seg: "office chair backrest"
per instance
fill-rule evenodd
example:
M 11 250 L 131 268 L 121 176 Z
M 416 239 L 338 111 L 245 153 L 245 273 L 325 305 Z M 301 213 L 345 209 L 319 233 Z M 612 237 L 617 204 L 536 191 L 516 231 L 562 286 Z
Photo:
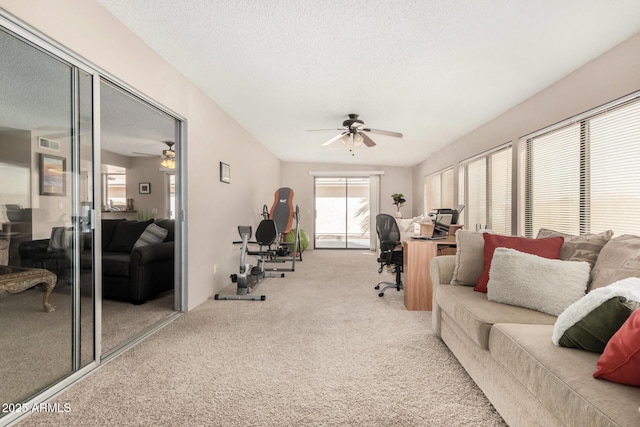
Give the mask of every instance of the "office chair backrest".
M 393 216 L 386 214 L 378 214 L 376 217 L 376 228 L 382 251 L 392 250 L 394 246 L 401 242 L 401 238 L 400 231 L 395 219 Z
M 255 237 L 257 242 L 261 245 L 266 246 L 273 244 L 277 240 L 278 234 L 275 221 L 271 220 L 262 220 L 259 225 L 255 233 Z

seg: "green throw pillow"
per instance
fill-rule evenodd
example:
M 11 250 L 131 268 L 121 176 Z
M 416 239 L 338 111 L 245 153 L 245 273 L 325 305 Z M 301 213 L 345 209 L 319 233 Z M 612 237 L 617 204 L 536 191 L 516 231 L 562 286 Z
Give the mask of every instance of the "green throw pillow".
M 574 347 L 597 353 L 602 353 L 606 345 L 610 339 L 640 304 L 633 301 L 629 301 L 623 297 L 617 296 L 606 301 L 594 309 L 582 319 L 566 330 L 559 340 L 559 345 L 563 347 Z

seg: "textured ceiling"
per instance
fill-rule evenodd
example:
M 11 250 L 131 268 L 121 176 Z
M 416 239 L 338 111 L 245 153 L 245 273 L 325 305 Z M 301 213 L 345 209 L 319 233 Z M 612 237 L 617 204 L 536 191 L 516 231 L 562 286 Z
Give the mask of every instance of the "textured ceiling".
M 435 151 L 503 113 L 634 34 L 640 31 L 640 0 L 325 0 L 268 0 L 97 0 L 163 57 L 197 85 L 238 122 L 282 160 L 409 166 L 419 163 Z M 403 139 L 372 135 L 378 146 L 358 149 L 352 158 L 342 144 L 321 148 L 321 144 L 339 132 L 305 132 L 309 129 L 338 128 L 348 113 L 359 113 L 368 127 L 403 132 Z

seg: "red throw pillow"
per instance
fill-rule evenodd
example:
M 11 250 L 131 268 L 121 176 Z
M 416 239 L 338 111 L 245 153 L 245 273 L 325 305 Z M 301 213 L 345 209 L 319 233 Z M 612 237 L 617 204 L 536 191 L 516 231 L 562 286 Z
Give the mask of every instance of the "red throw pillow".
M 559 259 L 561 249 L 565 239 L 561 236 L 537 239 L 531 239 L 522 237 L 498 235 L 483 233 L 484 243 L 484 266 L 483 271 L 478 280 L 477 284 L 474 288 L 475 291 L 480 292 L 487 293 L 487 286 L 489 279 L 489 272 L 495 248 L 500 247 L 514 249 L 518 251 L 551 259 Z
M 595 378 L 601 378 L 618 383 L 634 386 L 640 386 L 640 309 L 636 309 L 615 334 L 610 339 L 596 364 L 597 369 L 592 376 Z

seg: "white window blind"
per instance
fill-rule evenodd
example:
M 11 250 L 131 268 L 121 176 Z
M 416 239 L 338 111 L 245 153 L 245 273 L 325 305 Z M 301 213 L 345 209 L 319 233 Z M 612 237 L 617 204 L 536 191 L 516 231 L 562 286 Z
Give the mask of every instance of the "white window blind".
M 528 173 L 525 178 L 527 191 L 529 195 L 524 211 L 525 236 L 534 238 L 540 228 L 548 228 L 570 234 L 580 234 L 580 159 L 581 155 L 580 132 L 580 124 L 573 124 L 529 140 L 527 144 L 526 160 L 528 165 Z
M 500 234 L 510 235 L 512 231 L 511 225 L 512 205 L 512 148 L 509 146 L 486 154 L 463 163 L 461 176 L 464 181 L 464 187 L 465 221 L 469 229 L 473 229 L 477 226 L 486 226 Z
M 625 233 L 640 235 L 640 222 L 637 217 L 640 210 L 640 101 L 636 101 L 593 117 L 589 122 L 588 130 L 589 142 L 589 160 L 590 184 L 588 217 L 584 218 L 589 222 L 587 231 L 595 233 L 611 229 L 618 235 Z
M 488 225 L 487 208 L 487 159 L 483 157 L 469 163 L 466 168 L 466 179 L 467 185 L 466 198 L 465 202 L 466 208 L 466 218 L 467 228 L 474 230 L 477 224 Z
M 524 164 L 520 176 L 521 188 L 524 192 L 523 219 L 525 236 L 535 237 L 539 229 L 543 227 L 571 234 L 596 233 L 611 229 L 617 234 L 640 234 L 640 226 L 635 215 L 640 208 L 640 129 L 640 100 L 636 98 L 611 105 L 590 114 L 583 114 L 572 123 L 562 125 L 527 139 L 522 157 Z
M 490 192 L 491 196 L 488 201 L 490 205 L 488 210 L 490 215 L 489 222 L 494 232 L 501 234 L 510 235 L 512 231 L 511 225 L 512 205 L 512 149 L 510 148 L 492 154 L 489 159 Z
M 454 171 L 452 167 L 427 176 L 425 178 L 424 190 L 425 194 L 425 214 L 428 214 L 431 210 L 439 208 L 454 208 Z

